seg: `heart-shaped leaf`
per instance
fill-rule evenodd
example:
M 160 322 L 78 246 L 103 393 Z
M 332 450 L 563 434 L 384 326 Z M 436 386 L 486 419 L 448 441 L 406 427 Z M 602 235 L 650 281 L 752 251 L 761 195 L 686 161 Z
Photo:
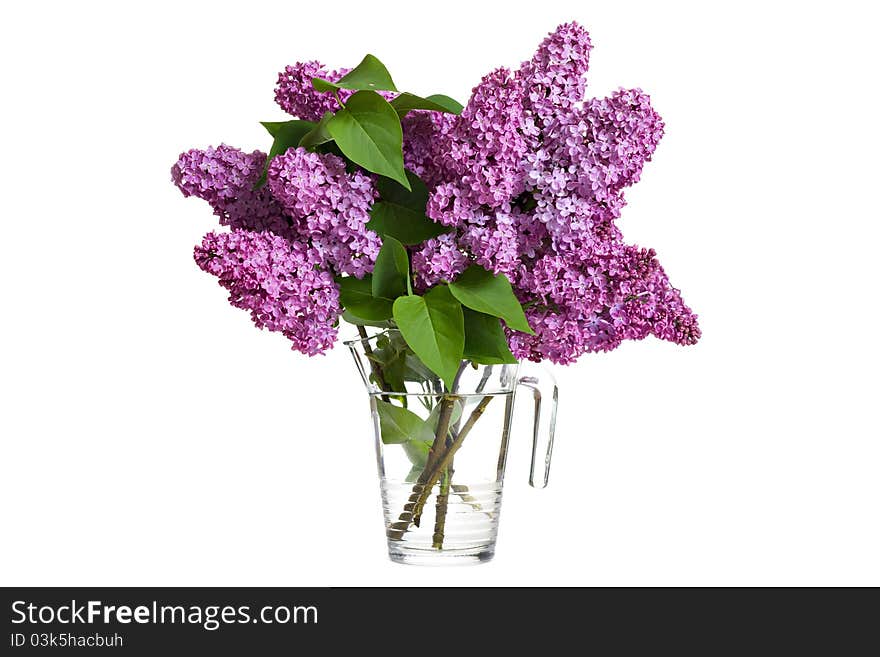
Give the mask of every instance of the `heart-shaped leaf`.
M 409 190 L 410 186 L 404 171 L 402 149 L 402 130 L 398 115 L 388 102 L 378 94 L 372 91 L 358 91 L 348 101 L 345 107 L 337 111 L 327 123 L 327 130 L 341 151 L 348 159 L 370 171 L 393 179 Z
M 435 438 L 442 404 L 439 403 L 434 406 L 429 415 L 424 422 L 416 439 L 421 442 L 425 442 L 430 446 Z M 453 406 L 448 425 L 451 429 L 460 420 L 463 410 L 462 402 L 457 399 L 453 401 Z
M 448 228 L 429 219 L 424 212 L 429 195 L 426 185 L 412 172 L 407 170 L 406 175 L 411 189 L 407 190 L 397 182 L 386 177 L 379 177 L 377 187 L 381 200 L 375 203 L 371 210 L 371 219 L 366 227 L 381 235 L 391 236 L 406 245 L 416 245 L 430 238 L 448 232 Z
M 274 139 L 267 157 L 263 172 L 254 188 L 259 188 L 265 185 L 268 167 L 274 157 L 284 153 L 290 148 L 298 146 L 303 136 L 312 130 L 315 126 L 314 122 L 299 120 L 293 120 L 284 122 L 260 122 Z
M 413 295 L 400 297 L 395 300 L 393 307 L 393 317 L 407 343 L 424 364 L 439 376 L 451 390 L 463 354 L 464 344 L 464 323 L 461 305 L 452 295 L 446 285 L 440 285 L 431 289 L 423 296 Z
M 436 432 L 441 404 L 435 405 L 427 419 L 423 422 L 416 437 L 402 444 L 405 453 L 415 468 L 423 469 L 427 461 Z M 454 426 L 460 419 L 463 411 L 462 402 L 455 400 L 449 422 L 450 427 Z
M 379 418 L 381 439 L 384 444 L 396 444 L 405 443 L 422 435 L 424 421 L 417 415 L 411 411 L 376 398 L 375 402 Z
M 391 237 L 385 237 L 374 266 L 372 277 L 372 296 L 391 299 L 407 294 L 409 290 L 409 260 L 407 252 L 401 243 Z
M 399 357 L 392 360 L 387 364 L 382 367 L 382 375 L 387 386 L 390 391 L 395 392 L 405 393 L 406 387 L 404 375 L 405 367 L 405 357 L 401 354 Z M 407 397 L 403 397 L 404 403 Z
M 371 210 L 371 220 L 366 224 L 367 228 L 385 237 L 391 237 L 406 245 L 418 245 L 426 240 L 448 232 L 449 228 L 431 220 L 424 214 L 390 202 L 379 201 L 374 204 Z
M 415 472 L 415 477 L 412 481 L 416 480 L 426 464 L 432 443 L 419 440 L 414 440 L 401 444 L 406 455 L 413 465 Z M 409 477 L 406 482 L 410 482 Z
M 448 96 L 441 94 L 434 94 L 426 97 L 427 100 L 444 107 L 450 112 L 455 114 L 459 114 L 463 111 L 464 106 L 456 100 Z
M 502 274 L 495 275 L 478 265 L 471 265 L 449 287 L 452 294 L 465 306 L 477 311 L 501 318 L 512 329 L 530 334 L 534 334 L 527 321 L 521 305 L 514 294 L 509 280 Z
M 518 362 L 510 351 L 500 320 L 496 317 L 469 309 L 463 308 L 465 335 L 464 358 L 473 362 L 481 364 L 512 364 Z
M 388 70 L 375 55 L 367 54 L 361 63 L 344 76 L 334 83 L 321 78 L 312 78 L 312 84 L 316 90 L 322 92 L 331 92 L 343 88 L 353 90 L 382 90 L 396 92 L 396 88 Z
M 375 322 L 392 318 L 392 299 L 374 296 L 372 292 L 372 277 L 368 275 L 361 279 L 353 277 L 345 277 L 337 279 L 340 290 L 340 303 L 350 315 L 357 319 Z
M 383 176 L 378 178 L 376 187 L 382 200 L 406 207 L 410 209 L 424 213 L 429 196 L 429 192 L 424 182 L 412 171 L 406 170 L 405 174 L 410 187 L 406 188 L 394 180 Z
M 389 327 L 389 322 L 384 320 L 370 320 L 358 317 L 348 310 L 342 310 L 341 319 L 351 324 L 361 326 L 368 326 L 382 328 L 384 329 Z
M 405 483 L 416 483 L 422 473 L 424 466 L 424 461 L 419 465 L 413 465 L 407 475 L 405 479 Z M 413 457 L 410 456 L 408 451 L 407 454 L 411 461 L 413 461 Z M 408 443 L 403 446 L 406 451 Z M 427 459 L 427 452 L 424 458 Z M 428 446 L 428 450 L 431 448 Z
M 317 124 L 313 124 L 313 128 L 304 134 L 299 142 L 299 146 L 309 150 L 311 150 L 320 145 L 332 141 L 333 138 L 327 130 L 327 125 L 334 115 L 330 111 L 324 113 L 321 119 Z
M 390 103 L 402 118 L 410 111 L 415 110 L 425 110 L 455 114 L 459 114 L 463 108 L 458 102 L 446 96 L 440 95 L 434 95 L 427 98 L 423 98 L 407 92 L 404 92 L 392 100 Z
M 405 380 L 419 382 L 434 382 L 438 376 L 426 366 L 419 358 L 412 354 L 406 354 L 405 359 L 403 375 Z

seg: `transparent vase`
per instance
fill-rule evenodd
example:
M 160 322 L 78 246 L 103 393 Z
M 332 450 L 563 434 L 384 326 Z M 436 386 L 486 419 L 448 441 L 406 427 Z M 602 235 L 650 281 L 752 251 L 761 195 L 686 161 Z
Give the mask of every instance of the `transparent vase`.
M 501 508 L 503 482 L 517 390 L 526 388 L 533 411 L 533 437 L 530 485 L 543 488 L 547 484 L 554 436 L 558 391 L 551 374 L 531 363 L 483 365 L 462 362 L 453 386 L 449 389 L 411 352 L 397 330 L 393 329 L 347 342 L 368 391 L 374 432 L 388 547 L 391 561 L 408 564 L 435 565 L 479 563 L 490 560 L 494 555 Z

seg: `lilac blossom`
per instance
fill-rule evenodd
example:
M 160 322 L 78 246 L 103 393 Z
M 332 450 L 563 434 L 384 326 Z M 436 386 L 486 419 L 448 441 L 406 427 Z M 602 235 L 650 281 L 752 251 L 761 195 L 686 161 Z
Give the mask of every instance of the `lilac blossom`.
M 404 166 L 421 178 L 429 187 L 433 187 L 450 176 L 442 146 L 448 142 L 446 136 L 450 128 L 456 121 L 456 115 L 425 111 L 410 111 L 401 121 L 404 136 L 403 147 Z
M 474 205 L 495 208 L 509 202 L 524 190 L 525 179 L 523 166 L 527 143 L 520 131 L 523 121 L 523 110 L 520 90 L 508 69 L 500 68 L 487 75 L 474 89 L 472 97 L 459 116 L 455 117 L 448 128 L 439 132 L 436 146 L 445 157 L 441 164 L 448 181 L 445 185 L 454 187 L 453 194 Z
M 584 353 L 614 349 L 625 339 L 641 339 L 650 335 L 682 344 L 693 344 L 700 334 L 695 315 L 687 308 L 650 251 L 626 244 L 617 223 L 625 203 L 624 189 L 639 180 L 644 164 L 650 160 L 663 133 L 663 122 L 641 89 L 620 89 L 608 98 L 584 100 L 585 80 L 592 44 L 586 31 L 575 23 L 562 25 L 541 44 L 536 55 L 513 74 L 501 68 L 481 80 L 461 116 L 440 119 L 432 112 L 413 118 L 405 130 L 407 162 L 430 184 L 427 216 L 455 231 L 444 236 L 442 252 L 437 244 L 426 245 L 412 264 L 417 279 L 428 285 L 459 269 L 462 258 L 509 277 L 537 335 L 509 333 L 511 348 L 517 357 L 571 363 Z
M 542 42 L 531 60 L 522 64 L 516 75 L 518 81 L 523 87 L 523 105 L 530 120 L 529 134 L 536 135 L 534 123 L 541 124 L 562 111 L 569 110 L 584 99 L 586 83 L 585 77 L 589 64 L 589 53 L 592 47 L 589 35 L 583 27 L 573 22 L 561 25 Z
M 335 112 L 340 106 L 333 93 L 314 90 L 312 78 L 321 78 L 335 83 L 352 69 L 345 68 L 329 71 L 321 62 L 314 61 L 300 62 L 287 66 L 279 73 L 275 90 L 275 101 L 284 111 L 300 119 L 316 122 L 320 120 L 326 112 Z M 340 100 L 345 103 L 355 91 L 342 88 L 337 91 Z M 385 91 L 377 92 L 389 101 L 398 94 Z
M 317 92 L 313 87 L 311 79 L 318 77 L 334 82 L 347 73 L 349 69 L 329 71 L 319 61 L 309 61 L 287 66 L 279 75 L 275 91 L 275 101 L 284 111 L 300 119 L 318 122 L 326 112 L 338 110 L 338 104 L 332 93 Z M 353 92 L 342 89 L 339 93 L 343 103 Z
M 216 148 L 192 149 L 182 154 L 172 168 L 172 180 L 185 196 L 195 196 L 208 202 L 223 225 L 257 231 L 269 231 L 285 237 L 293 237 L 294 233 L 290 219 L 284 215 L 282 207 L 265 188 L 256 191 L 254 187 L 265 166 L 266 155 L 258 151 L 249 154 L 222 144 Z
M 520 259 L 520 245 L 518 225 L 519 211 L 505 208 L 472 220 L 460 236 L 459 241 L 462 247 L 471 254 L 475 263 L 497 274 L 503 274 L 512 279 Z
M 415 278 L 415 287 L 421 291 L 443 281 L 452 281 L 469 265 L 469 259 L 459 246 L 454 234 L 448 233 L 428 240 L 412 253 L 412 267 Z
M 237 229 L 227 233 L 209 233 L 195 249 L 194 256 L 199 267 L 218 278 L 219 284 L 229 291 L 229 303 L 235 307 L 250 311 L 252 319 L 258 327 L 280 332 L 292 342 L 292 348 L 311 356 L 322 353 L 331 347 L 337 336 L 335 325 L 340 313 L 338 290 L 330 273 L 316 268 L 321 263 L 315 251 L 304 242 L 287 240 L 275 235 Z
M 679 291 L 671 286 L 652 249 L 643 249 L 618 243 L 607 254 L 590 256 L 548 254 L 538 259 L 528 267 L 523 266 L 517 280 L 519 293 L 532 301 L 525 313 L 536 335 L 510 333 L 511 350 L 518 357 L 539 361 L 546 358 L 558 363 L 571 363 L 584 353 L 611 350 L 625 340 L 639 340 L 651 335 L 683 345 L 694 344 L 701 335 L 695 316 L 682 300 Z
M 365 227 L 370 218 L 369 211 L 376 197 L 372 178 L 360 172 L 348 173 L 343 160 L 335 155 L 313 153 L 301 148 L 291 148 L 284 154 L 274 158 L 268 169 L 268 187 L 276 199 L 299 225 L 301 233 L 309 238 L 313 247 L 325 263 L 337 272 L 361 277 L 370 272 L 381 245 L 380 236 Z

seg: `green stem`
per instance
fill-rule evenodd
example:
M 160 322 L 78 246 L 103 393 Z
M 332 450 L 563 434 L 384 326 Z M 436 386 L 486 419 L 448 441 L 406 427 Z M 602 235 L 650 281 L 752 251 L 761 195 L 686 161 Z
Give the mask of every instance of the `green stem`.
M 432 488 L 439 478 L 441 473 L 448 468 L 463 441 L 485 410 L 492 397 L 484 397 L 472 413 L 456 438 L 443 455 L 433 471 L 429 476 L 416 501 L 412 510 L 414 524 L 420 517 L 423 509 Z
M 432 547 L 435 549 L 442 549 L 445 535 L 445 523 L 448 507 L 448 500 L 453 469 L 450 462 L 450 466 L 444 471 L 436 503 L 436 515 L 434 529 L 434 533 L 432 539 Z
M 456 494 L 465 504 L 467 504 L 476 511 L 482 511 L 482 505 L 471 495 L 467 485 L 459 484 L 450 484 L 452 493 Z M 475 390 L 476 395 L 482 393 L 492 373 L 494 365 L 487 365 L 480 380 Z M 461 421 L 461 416 L 451 429 L 453 441 L 458 434 Z M 445 507 L 441 524 L 441 534 L 445 521 Z M 450 464 L 449 476 L 450 482 L 452 478 L 452 464 Z M 487 511 L 487 516 L 491 518 L 493 514 Z M 440 508 L 438 498 L 438 513 Z M 436 521 L 435 523 L 435 535 L 436 533 Z
M 446 447 L 447 437 L 450 427 L 451 416 L 454 409 L 455 398 L 454 395 L 444 395 L 441 400 L 441 407 L 436 428 L 434 437 L 423 472 L 431 470 Z M 454 378 L 451 390 L 452 394 L 456 392 L 458 387 L 460 378 L 466 366 L 467 361 L 462 361 Z
M 442 472 L 448 468 L 455 454 L 475 424 L 482 415 L 486 407 L 492 400 L 491 395 L 483 398 L 471 414 L 456 438 L 440 458 L 438 463 L 431 470 L 426 466 L 419 478 L 418 482 L 413 486 L 413 491 L 397 522 L 391 524 L 387 533 L 388 538 L 392 540 L 400 540 L 411 524 L 418 526 L 425 503 Z
M 425 466 L 423 472 L 432 470 L 434 466 L 439 459 L 445 447 L 448 432 L 455 401 L 454 396 L 443 396 L 440 402 L 441 406 L 438 417 L 438 421 L 433 442 L 429 451 Z
M 383 391 L 390 392 L 386 383 L 384 377 L 381 367 L 373 358 L 373 351 L 369 343 L 369 339 L 363 326 L 357 324 L 357 328 L 365 353 L 370 364 L 372 374 L 378 387 Z M 382 395 L 382 400 L 388 402 L 390 401 L 386 395 Z
M 398 521 L 390 525 L 387 534 L 392 540 L 400 540 L 411 524 L 420 525 L 420 517 L 414 517 L 411 511 L 427 480 L 429 473 L 433 472 L 434 467 L 438 461 L 445 445 L 455 399 L 453 395 L 444 395 L 440 402 L 441 406 L 438 418 L 438 422 L 433 442 L 424 467 L 412 489 L 410 497 L 399 517 Z

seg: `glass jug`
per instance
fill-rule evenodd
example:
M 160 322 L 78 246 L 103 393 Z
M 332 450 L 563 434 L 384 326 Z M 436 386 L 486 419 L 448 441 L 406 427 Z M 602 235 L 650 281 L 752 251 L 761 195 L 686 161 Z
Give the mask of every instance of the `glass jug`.
M 494 556 L 506 462 L 516 391 L 525 387 L 534 403 L 532 456 L 530 482 L 533 487 L 546 487 L 554 437 L 558 391 L 552 376 L 530 363 L 483 365 L 462 361 L 451 390 L 414 355 L 395 328 L 347 342 L 368 391 L 374 432 L 389 555 L 392 561 L 410 564 L 435 565 L 477 563 L 490 560 Z

